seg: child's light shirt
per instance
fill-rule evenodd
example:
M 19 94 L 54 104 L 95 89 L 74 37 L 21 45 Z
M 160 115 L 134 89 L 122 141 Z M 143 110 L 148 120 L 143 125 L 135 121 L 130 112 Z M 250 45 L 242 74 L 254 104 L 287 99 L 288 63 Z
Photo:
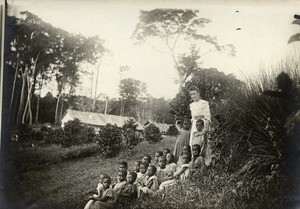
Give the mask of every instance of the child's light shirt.
M 203 163 L 203 158 L 200 156 L 196 157 L 193 157 L 189 164 L 190 165 L 190 169 L 200 169 Z
M 173 171 L 173 174 L 175 172 L 177 167 L 176 163 L 169 163 L 171 164 L 167 164 L 166 167 L 167 169 Z
M 98 196 L 102 196 L 101 195 L 104 190 L 102 189 L 104 189 L 102 183 L 98 183 L 97 189 L 98 195 Z
M 181 170 L 185 168 L 185 171 L 179 176 L 179 180 L 187 180 L 189 177 L 189 164 L 187 163 L 182 164 L 178 165 L 175 173 L 174 174 L 174 175 L 178 174 Z
M 198 144 L 202 147 L 203 142 L 204 142 L 207 137 L 206 131 L 197 131 L 193 133 L 193 137 L 192 139 L 191 146 L 195 145 L 193 144 Z
M 157 191 L 159 189 L 159 185 L 157 176 L 154 175 L 150 177 L 147 176 L 147 178 L 145 182 L 144 187 L 143 186 L 142 190 L 144 193 L 149 193 Z
M 109 189 L 104 190 L 102 195 L 103 199 L 104 197 L 106 198 L 105 201 L 107 203 L 114 203 L 115 192 L 114 191 L 112 188 L 107 188 Z
M 137 175 L 137 178 L 135 182 L 133 183 L 136 184 L 138 186 L 143 186 L 146 181 L 147 177 L 147 175 L 145 174 L 143 174 L 139 172 Z
M 126 181 L 124 181 L 116 183 L 113 189 L 116 194 L 118 194 L 124 186 L 126 183 Z

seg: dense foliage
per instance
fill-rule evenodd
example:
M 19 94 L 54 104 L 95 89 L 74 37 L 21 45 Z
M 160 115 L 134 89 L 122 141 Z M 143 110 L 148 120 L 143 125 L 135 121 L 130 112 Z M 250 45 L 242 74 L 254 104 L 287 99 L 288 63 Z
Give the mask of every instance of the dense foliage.
M 179 133 L 179 132 L 175 125 L 171 125 L 171 127 L 170 125 L 167 131 L 167 135 L 173 136 L 177 136 Z
M 112 157 L 118 154 L 120 151 L 122 147 L 122 133 L 120 128 L 115 125 L 108 124 L 105 126 L 100 128 L 99 134 L 96 135 L 96 140 L 99 145 L 103 155 L 106 157 Z
M 189 94 L 188 90 L 191 85 L 195 85 L 199 88 L 200 92 L 201 98 L 210 102 L 210 108 L 213 116 L 221 113 L 222 111 L 222 104 L 229 100 L 230 96 L 236 92 L 240 92 L 245 87 L 245 83 L 237 79 L 231 74 L 227 75 L 213 68 L 205 69 L 199 69 L 193 73 L 191 79 L 185 83 L 185 85 L 176 96 L 170 103 L 171 108 L 171 112 L 177 120 L 181 121 L 185 117 L 192 117 L 189 108 L 189 104 L 192 102 Z
M 157 128 L 154 124 L 150 123 L 144 130 L 145 139 L 150 143 L 154 143 L 153 144 L 157 143 L 162 140 L 162 135 L 158 127 Z
M 137 130 L 138 124 L 136 124 L 135 120 L 131 118 L 132 119 L 127 120 L 123 126 L 122 127 L 122 131 L 124 139 L 124 143 L 127 149 L 131 150 L 136 146 L 142 141 L 142 139 L 140 135 Z

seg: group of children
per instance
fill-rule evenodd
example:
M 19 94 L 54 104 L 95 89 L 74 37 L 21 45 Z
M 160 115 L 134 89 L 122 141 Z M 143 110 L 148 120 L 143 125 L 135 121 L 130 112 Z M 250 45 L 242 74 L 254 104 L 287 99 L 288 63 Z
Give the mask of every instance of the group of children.
M 201 154 L 201 146 L 198 144 L 194 144 L 192 148 L 188 145 L 183 146 L 183 151 L 177 162 L 174 161 L 174 155 L 172 154 L 170 149 L 166 148 L 162 151 L 156 151 L 153 161 L 150 155 L 145 155 L 142 159 L 135 162 L 132 173 L 128 171 L 127 162 L 123 161 L 119 163 L 119 168 L 117 177 L 117 181 L 113 184 L 111 179 L 112 178 L 105 174 L 100 175 L 100 181 L 97 188 L 97 193 L 90 197 L 88 202 L 85 207 L 85 209 L 100 209 L 113 208 L 115 204 L 120 204 L 127 203 L 145 194 L 152 194 L 156 192 L 162 191 L 167 187 L 174 185 L 179 181 L 185 181 L 198 169 L 204 166 L 204 161 L 203 154 Z

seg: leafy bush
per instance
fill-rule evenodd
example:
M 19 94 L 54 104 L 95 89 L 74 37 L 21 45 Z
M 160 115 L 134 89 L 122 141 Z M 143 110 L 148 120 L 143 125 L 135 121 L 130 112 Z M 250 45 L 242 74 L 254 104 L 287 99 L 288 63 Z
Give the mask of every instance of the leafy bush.
M 139 134 L 138 133 L 138 129 L 137 131 L 138 124 L 136 124 L 134 119 L 130 118 L 132 119 L 127 120 L 123 126 L 122 127 L 123 136 L 124 136 L 125 145 L 127 148 L 127 149 L 131 150 L 141 142 L 142 140 Z
M 99 145 L 102 152 L 104 156 L 108 157 L 112 157 L 116 155 L 120 152 L 122 145 L 122 133 L 120 128 L 115 125 L 107 124 L 106 126 L 102 127 L 101 128 L 98 135 L 96 135 L 96 140 Z
M 66 147 L 74 145 L 84 144 L 89 143 L 94 141 L 95 133 L 93 128 L 89 127 L 86 126 L 81 123 L 79 119 L 75 119 L 66 123 L 65 122 L 64 133 L 64 137 L 62 138 L 63 140 L 61 143 L 62 145 Z
M 29 126 L 24 124 L 20 124 L 18 128 L 17 135 L 18 133 L 18 139 L 20 143 L 25 142 L 23 143 L 29 142 L 33 140 L 33 136 L 34 132 Z
M 60 129 L 51 130 L 48 135 L 47 134 L 46 141 L 44 141 L 48 144 L 63 144 L 66 139 L 65 133 L 63 129 L 60 128 Z
M 145 135 L 145 139 L 150 143 L 154 143 L 153 144 L 157 143 L 162 140 L 162 135 L 158 127 L 157 127 L 153 124 L 149 124 L 144 130 Z
M 177 136 L 179 133 L 179 132 L 175 125 L 170 125 L 172 126 L 169 126 L 167 133 L 167 135 L 173 136 Z

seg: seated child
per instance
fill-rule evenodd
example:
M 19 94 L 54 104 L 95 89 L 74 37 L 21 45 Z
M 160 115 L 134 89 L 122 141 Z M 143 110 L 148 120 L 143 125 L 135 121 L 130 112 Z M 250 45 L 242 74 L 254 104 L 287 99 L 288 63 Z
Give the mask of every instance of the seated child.
M 166 156 L 166 159 L 167 163 L 166 168 L 167 168 L 173 171 L 174 172 L 176 171 L 176 167 L 177 167 L 176 163 L 174 161 L 174 155 L 172 153 L 168 153 Z
M 135 183 L 138 186 L 143 186 L 143 185 L 145 181 L 147 176 L 146 173 L 148 166 L 148 164 L 146 163 L 141 163 L 140 166 L 140 172 L 137 173 L 137 177 Z
M 192 147 L 193 155 L 192 159 L 189 164 L 190 175 L 193 175 L 197 169 L 201 169 L 204 165 L 204 159 L 202 155 L 201 157 L 200 151 L 201 153 L 201 149 L 200 145 L 196 144 L 195 143 Z
M 173 178 L 169 180 L 162 182 L 159 188 L 161 190 L 165 189 L 167 187 L 175 184 L 177 180 L 179 180 L 183 181 L 188 179 L 189 175 L 189 166 L 188 162 L 190 161 L 191 157 L 191 155 L 189 154 L 183 154 L 182 157 L 182 163 L 178 165 L 176 170 L 174 174 L 173 173 Z
M 138 194 L 137 191 L 137 187 L 134 183 L 137 177 L 137 174 L 134 172 L 130 172 L 127 176 L 127 182 L 124 186 L 120 192 L 118 197 L 117 200 L 120 203 L 125 203 L 130 202 L 134 199 L 137 198 Z
M 177 165 L 182 164 L 183 159 L 182 161 L 182 155 L 185 154 L 191 155 L 191 149 L 189 145 L 185 145 L 184 144 L 183 149 L 181 156 L 180 156 L 178 161 L 177 164 Z
M 129 171 L 126 169 L 128 169 L 128 165 L 126 161 L 122 161 L 119 163 L 119 167 L 118 171 L 126 171 L 128 175 Z
M 138 174 L 140 171 L 140 167 L 141 161 L 137 160 L 139 161 L 135 161 L 134 164 L 134 172 Z
M 158 160 L 160 156 L 163 156 L 163 152 L 162 151 L 159 151 L 155 152 L 154 162 L 153 166 L 154 164 L 157 168 L 158 164 Z
M 189 176 L 189 164 L 188 164 L 191 160 L 191 155 L 187 153 L 188 154 L 183 154 L 182 157 L 182 164 L 178 165 L 176 170 L 174 174 L 173 175 L 174 178 L 176 179 L 183 180 L 187 180 Z
M 169 148 L 164 148 L 163 151 L 163 155 L 166 156 L 168 152 L 169 154 L 171 152 Z
M 105 174 L 101 174 L 99 178 L 99 182 L 97 186 L 97 194 L 93 194 L 93 197 L 101 197 L 101 195 L 103 191 L 103 187 L 102 183 L 105 176 L 108 176 Z M 92 202 L 96 201 L 94 200 L 89 200 L 85 207 L 85 209 L 88 209 Z
M 204 128 L 205 124 L 204 120 L 200 119 L 199 118 L 196 122 L 196 126 L 197 132 L 196 130 L 193 134 L 192 143 L 191 141 L 191 146 L 195 145 L 193 144 L 198 144 L 202 147 L 204 142 L 207 140 L 208 136 L 206 129 Z
M 156 175 L 158 179 L 158 181 L 160 184 L 165 181 L 172 179 L 173 179 L 173 175 L 174 171 L 169 167 L 169 168 L 166 167 L 167 163 L 166 157 L 165 156 L 161 156 L 160 158 L 159 156 L 159 166 L 157 170 Z
M 123 187 L 126 183 L 126 181 L 127 171 L 123 170 L 122 170 L 118 172 L 117 181 L 115 185 L 114 184 L 113 189 L 115 193 L 115 194 L 119 194 L 119 193 Z
M 149 155 L 145 155 L 142 159 L 143 164 L 144 163 L 147 163 L 149 166 L 151 163 L 151 156 Z
M 139 190 L 145 194 L 152 194 L 156 191 L 158 190 L 159 186 L 158 180 L 156 176 L 155 175 L 157 169 L 156 168 L 154 165 L 149 165 L 147 171 L 147 178 L 143 186 L 143 187 L 139 188 L 141 189 Z
M 113 189 L 111 187 L 110 189 L 111 179 L 108 175 L 105 175 L 102 182 L 103 188 L 102 193 L 101 191 L 101 196 L 97 197 L 93 196 L 88 199 L 90 200 L 94 200 L 87 206 L 86 204 L 85 209 L 110 209 L 114 207 L 114 204 L 116 200 L 116 196 Z

